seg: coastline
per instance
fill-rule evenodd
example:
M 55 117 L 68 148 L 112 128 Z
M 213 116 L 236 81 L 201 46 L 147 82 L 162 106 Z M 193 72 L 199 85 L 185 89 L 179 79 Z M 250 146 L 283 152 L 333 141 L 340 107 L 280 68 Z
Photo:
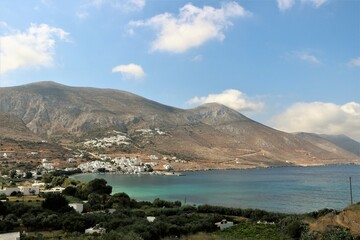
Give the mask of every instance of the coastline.
M 170 178 L 158 176 L 154 177 L 143 175 L 108 174 L 84 173 L 73 177 L 78 180 L 87 182 L 97 178 L 104 178 L 113 188 L 114 193 L 119 192 L 125 192 L 135 199 L 143 201 L 152 201 L 157 198 L 171 201 L 185 199 L 187 203 L 193 203 L 199 205 L 209 204 L 218 206 L 248 208 L 256 208 L 270 211 L 300 213 L 326 208 L 341 209 L 349 202 L 348 196 L 348 176 L 353 176 L 354 180 L 359 179 L 359 164 L 329 164 L 320 166 L 299 166 L 286 168 L 280 167 L 249 169 L 225 169 L 205 171 L 191 171 L 183 178 Z M 358 193 L 360 189 L 358 182 L 354 181 L 353 188 L 354 193 Z M 354 195 L 355 199 L 359 198 Z
M 262 167 L 240 168 L 217 168 L 197 169 L 193 169 L 177 171 L 172 172 L 160 171 L 148 172 L 134 173 L 112 172 L 88 172 L 78 173 L 68 176 L 71 177 L 89 174 L 110 175 L 141 175 L 174 176 L 186 176 L 186 173 L 196 172 L 217 171 L 243 170 L 269 169 L 284 168 L 302 168 L 317 167 L 338 166 L 344 166 L 353 165 L 360 166 L 360 164 L 356 163 L 335 163 L 333 164 L 327 164 L 305 165 L 294 165 L 274 166 Z

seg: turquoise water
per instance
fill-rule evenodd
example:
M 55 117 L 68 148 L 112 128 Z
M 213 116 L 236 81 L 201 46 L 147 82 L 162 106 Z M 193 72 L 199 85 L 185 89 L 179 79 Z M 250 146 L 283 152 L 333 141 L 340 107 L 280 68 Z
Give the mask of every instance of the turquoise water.
M 333 165 L 332 166 L 310 167 L 292 167 L 257 169 L 201 171 L 197 172 L 185 172 L 186 176 L 134 175 L 102 174 L 81 174 L 73 177 L 79 180 L 89 181 L 95 178 L 104 178 L 113 188 L 113 193 L 120 192 L 126 192 L 129 196 L 138 200 L 145 200 L 152 201 L 156 198 L 173 201 L 178 200 L 192 204 L 208 204 L 232 207 L 251 208 L 257 208 L 271 211 L 300 213 L 318 210 L 324 208 L 342 209 L 350 204 L 349 183 L 349 177 L 352 177 L 353 196 L 354 202 L 360 202 L 360 165 Z

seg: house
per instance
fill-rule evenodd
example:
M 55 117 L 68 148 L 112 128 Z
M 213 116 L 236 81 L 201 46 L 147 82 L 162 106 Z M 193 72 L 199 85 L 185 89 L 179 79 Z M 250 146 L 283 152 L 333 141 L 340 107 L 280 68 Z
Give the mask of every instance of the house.
M 222 221 L 215 223 L 216 226 L 220 228 L 220 230 L 224 230 L 225 229 L 233 226 L 235 224 L 232 222 L 228 221 L 225 219 L 222 220 Z
M 17 187 L 9 187 L 11 188 L 6 188 L 0 189 L 0 194 L 4 194 L 8 196 L 10 196 L 12 192 L 18 192 L 21 190 Z
M 106 229 L 105 228 L 101 228 L 98 223 L 97 225 L 92 228 L 89 228 L 85 230 L 85 233 L 92 234 L 96 233 L 98 234 L 102 234 L 106 232 Z
M 21 192 L 25 195 L 38 195 L 39 193 L 39 187 L 37 186 L 33 187 L 25 186 L 18 186 L 20 187 L 15 187 L 0 189 L 0 194 L 4 194 L 8 196 L 10 196 L 12 192 Z
M 154 222 L 156 218 L 157 217 L 152 216 L 148 216 L 147 218 L 148 222 Z
M 11 232 L 13 233 L 8 233 L 0 234 L 0 239 L 3 240 L 20 240 L 20 232 Z
M 53 164 L 49 162 L 43 162 L 42 166 L 43 166 L 44 169 L 49 170 L 53 170 L 54 168 Z
M 45 183 L 44 182 L 40 182 L 34 181 L 36 182 L 32 184 L 32 187 L 36 187 L 43 188 L 45 187 Z
M 169 164 L 164 165 L 162 166 L 166 169 L 165 170 L 169 171 L 173 170 L 172 166 Z
M 70 204 L 67 204 L 71 207 L 74 208 L 75 211 L 79 213 L 82 213 L 83 211 L 83 204 L 81 203 L 74 203 Z
M 39 186 L 30 186 L 32 187 L 26 186 L 19 186 L 19 188 L 20 192 L 21 192 L 25 195 L 38 195 L 39 193 Z
M 40 192 L 47 193 L 62 193 L 62 191 L 66 188 L 60 187 L 55 187 L 47 190 L 43 190 Z

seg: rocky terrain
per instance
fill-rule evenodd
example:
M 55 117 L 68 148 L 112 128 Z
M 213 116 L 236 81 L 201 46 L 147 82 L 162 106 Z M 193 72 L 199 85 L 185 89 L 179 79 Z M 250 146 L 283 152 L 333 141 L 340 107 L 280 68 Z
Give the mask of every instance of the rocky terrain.
M 0 112 L 9 113 L 21 120 L 31 132 L 44 139 L 56 140 L 69 147 L 88 147 L 92 140 L 97 144 L 103 141 L 109 145 L 100 151 L 110 153 L 116 152 L 137 153 L 144 155 L 158 155 L 161 159 L 165 156 L 185 160 L 173 163 L 173 167 L 178 170 L 196 170 L 212 168 L 231 168 L 262 167 L 292 165 L 314 165 L 338 163 L 360 163 L 360 157 L 322 138 L 318 139 L 281 132 L 258 123 L 227 107 L 214 103 L 206 104 L 196 108 L 188 110 L 179 109 L 164 105 L 127 92 L 116 90 L 64 86 L 53 82 L 41 82 L 15 87 L 0 88 Z M 94 146 L 89 151 L 96 150 L 100 146 Z M 107 143 L 112 139 L 118 142 L 114 143 Z

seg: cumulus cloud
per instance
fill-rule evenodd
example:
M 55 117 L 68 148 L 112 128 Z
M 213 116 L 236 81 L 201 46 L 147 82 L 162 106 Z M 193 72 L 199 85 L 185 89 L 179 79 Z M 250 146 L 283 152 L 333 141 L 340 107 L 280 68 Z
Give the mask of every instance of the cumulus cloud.
M 278 7 L 280 10 L 281 11 L 285 11 L 292 8 L 295 3 L 295 0 L 277 0 L 278 6 Z
M 52 27 L 46 24 L 32 24 L 26 31 L 22 32 L 21 31 L 9 28 L 6 23 L 1 23 L 2 28 L 6 28 L 6 31 L 10 33 L 1 37 L 1 56 L 2 58 L 1 73 L 5 73 L 23 68 L 44 67 L 52 66 L 54 59 L 54 50 L 57 40 L 64 40 L 66 41 L 69 34 L 60 28 Z
M 217 103 L 222 104 L 231 108 L 237 111 L 258 111 L 262 109 L 263 107 L 263 103 L 259 101 L 251 99 L 245 94 L 238 90 L 232 89 L 228 89 L 219 94 L 209 94 L 208 96 L 202 97 L 195 97 L 189 100 L 187 104 L 194 104 Z
M 313 102 L 311 103 L 297 103 L 291 106 L 285 111 L 272 119 L 272 125 L 277 128 L 289 132 L 310 132 L 322 134 L 345 134 L 355 139 L 360 140 L 360 103 L 354 102 L 350 102 L 343 105 L 338 105 L 333 103 Z
M 222 42 L 225 38 L 224 31 L 233 24 L 230 20 L 231 18 L 248 16 L 252 14 L 248 12 L 236 2 L 229 2 L 224 4 L 221 8 L 216 8 L 209 6 L 205 6 L 202 8 L 197 7 L 190 3 L 187 4 L 180 9 L 177 17 L 170 13 L 164 13 L 143 21 L 133 21 L 129 23 L 130 26 L 137 27 L 143 26 L 155 29 L 156 33 L 156 39 L 152 42 L 151 51 L 164 51 L 174 53 L 182 53 L 192 48 L 200 46 L 210 40 L 216 39 Z
M 355 58 L 351 60 L 350 59 L 349 66 L 357 67 L 360 67 L 360 57 L 356 57 L 358 58 Z
M 131 63 L 132 64 L 123 65 L 119 65 L 113 68 L 112 67 L 112 72 L 120 72 L 122 76 L 123 79 L 132 80 L 130 79 L 137 80 L 141 79 L 145 77 L 145 73 L 142 67 L 139 65 Z
M 326 3 L 328 0 L 300 0 L 304 3 L 309 3 L 313 5 L 314 7 L 318 8 L 322 5 Z

